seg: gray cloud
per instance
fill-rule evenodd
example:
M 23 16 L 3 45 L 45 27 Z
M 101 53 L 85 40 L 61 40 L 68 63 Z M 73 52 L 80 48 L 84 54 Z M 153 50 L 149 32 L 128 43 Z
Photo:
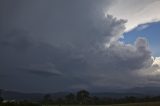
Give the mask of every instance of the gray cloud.
M 0 46 L 12 47 L 13 48 L 18 50 L 27 49 L 30 47 L 34 46 L 34 42 L 31 40 L 33 40 L 30 34 L 28 34 L 30 33 L 24 30 L 14 30 L 10 32 L 8 33 L 10 34 L 2 35 L 0 38 L 1 38 L 0 41 Z
M 56 91 L 81 88 L 96 89 L 106 88 L 109 86 L 115 86 L 126 87 L 130 85 L 134 86 L 144 82 L 140 77 L 134 74 L 137 70 L 150 67 L 153 62 L 151 55 L 151 51 L 149 50 L 147 41 L 143 38 L 139 38 L 136 40 L 134 45 L 124 43 L 119 41 L 119 39 L 122 35 L 125 29 L 124 25 L 126 21 L 117 19 L 110 15 L 105 17 L 103 11 L 108 11 L 107 10 L 112 2 L 103 0 L 102 1 L 94 0 L 55 0 L 53 1 L 49 0 L 43 1 L 45 0 L 34 0 L 25 1 L 17 0 L 15 1 L 0 1 L 3 9 L 0 12 L 4 15 L 0 19 L 1 24 L 0 27 L 0 48 L 2 52 L 0 52 L 0 63 L 3 67 L 0 67 L 0 75 L 9 75 L 10 77 L 6 77 L 0 80 L 0 87 L 6 89 L 13 89 L 25 91 L 39 91 L 46 92 L 55 90 Z M 26 87 L 30 85 L 30 88 Z
M 32 74 L 45 77 L 58 76 L 62 75 L 60 73 L 52 72 L 44 70 L 40 70 L 28 69 L 24 69 L 24 70 Z M 23 70 L 23 69 L 22 69 L 22 70 Z

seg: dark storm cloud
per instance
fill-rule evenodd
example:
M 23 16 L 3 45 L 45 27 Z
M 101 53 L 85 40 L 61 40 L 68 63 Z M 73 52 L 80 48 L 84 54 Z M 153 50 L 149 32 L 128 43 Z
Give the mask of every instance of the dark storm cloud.
M 118 40 L 122 35 L 125 29 L 124 25 L 126 21 L 117 19 L 110 15 L 104 17 L 104 11 L 106 12 L 112 2 L 113 1 L 97 0 L 30 0 L 26 1 L 18 0 L 13 1 L 9 0 L 0 1 L 1 7 L 0 11 L 2 15 L 0 19 L 1 24 L 0 25 L 0 59 L 1 57 L 0 63 L 2 67 L 0 67 L 0 74 L 6 74 L 12 77 L 7 77 L 3 80 L 0 80 L 0 87 L 20 90 L 25 91 L 40 91 L 44 92 L 53 90 L 58 91 L 69 89 L 76 89 L 85 87 L 89 89 L 95 87 L 95 89 L 103 86 L 104 87 L 117 85 L 126 86 L 131 82 L 136 85 L 138 78 L 132 75 L 132 72 L 150 66 L 152 62 L 150 50 L 149 52 L 147 41 L 143 38 L 138 38 L 134 45 L 124 44 Z M 131 77 L 137 81 L 131 81 L 131 79 L 127 81 L 123 79 L 128 77 Z M 26 86 L 30 86 L 29 90 Z
M 55 76 L 60 76 L 60 74 L 58 73 L 56 73 L 44 70 L 40 70 L 28 69 L 21 69 L 32 74 L 44 77 L 48 77 Z
M 12 47 L 12 48 L 20 50 L 24 49 L 23 50 L 28 48 L 34 46 L 34 41 L 33 43 L 31 36 L 30 38 L 29 32 L 28 32 L 24 30 L 14 30 L 10 32 L 8 33 L 10 34 L 2 35 L 0 38 L 1 38 L 0 41 L 0 46 Z

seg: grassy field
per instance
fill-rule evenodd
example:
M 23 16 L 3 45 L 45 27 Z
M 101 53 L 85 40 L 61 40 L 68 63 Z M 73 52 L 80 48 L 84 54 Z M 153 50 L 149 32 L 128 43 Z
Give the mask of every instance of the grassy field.
M 160 102 L 148 102 L 144 103 L 135 103 L 121 104 L 107 105 L 60 105 L 63 106 L 160 106 Z M 49 105 L 50 106 L 59 106 L 57 105 Z M 45 106 L 46 106 L 46 105 L 42 105 Z M 48 105 L 47 105 L 47 106 L 48 106 Z
M 108 106 L 160 106 L 160 102 L 148 102 L 144 103 L 135 103 L 123 104 L 109 105 L 105 105 Z

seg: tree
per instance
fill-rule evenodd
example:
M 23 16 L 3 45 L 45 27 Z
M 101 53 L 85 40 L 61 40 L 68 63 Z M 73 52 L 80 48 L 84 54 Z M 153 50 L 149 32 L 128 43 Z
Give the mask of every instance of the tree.
M 0 104 L 3 100 L 2 95 L 2 90 L 0 88 Z
M 47 95 L 44 95 L 43 101 L 45 104 L 49 104 L 52 103 L 52 98 L 50 94 L 45 94 Z
M 58 98 L 57 100 L 58 106 L 60 106 L 64 103 L 62 98 Z
M 1 96 L 0 98 L 0 103 L 4 102 L 3 101 L 3 98 Z
M 73 93 L 71 93 L 67 95 L 66 94 L 65 99 L 67 104 L 73 104 L 75 101 L 75 95 Z
M 88 91 L 84 90 L 80 90 L 82 91 L 77 92 L 77 101 L 81 104 L 87 104 L 87 103 L 89 99 L 89 95 L 90 95 Z
M 96 104 L 97 105 L 99 101 L 99 98 L 97 96 L 93 96 L 92 98 L 93 104 Z

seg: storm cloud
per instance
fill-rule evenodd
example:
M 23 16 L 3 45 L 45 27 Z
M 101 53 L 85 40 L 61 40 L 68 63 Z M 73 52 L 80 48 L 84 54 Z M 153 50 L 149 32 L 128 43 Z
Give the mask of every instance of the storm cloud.
M 135 86 L 140 83 L 144 83 L 143 76 L 137 74 L 139 70 L 152 68 L 153 60 L 146 38 L 137 38 L 134 44 L 126 44 L 118 39 L 122 38 L 125 30 L 125 24 L 127 21 L 122 19 L 118 19 L 111 15 L 105 15 L 108 9 L 114 1 L 108 0 L 56 0 L 31 0 L 27 1 L 21 0 L 3 0 L 0 1 L 1 7 L 0 11 L 2 15 L 0 19 L 1 24 L 0 27 L 0 50 L 1 48 L 0 57 L 0 75 L 5 75 L 4 77 L 0 77 L 0 88 L 17 90 L 30 92 L 37 91 L 45 92 L 52 91 L 61 91 L 65 90 L 86 88 L 89 89 L 95 88 L 100 89 L 100 87 L 105 88 L 113 86 L 127 87 L 131 85 Z M 129 78 L 129 80 L 125 79 Z

